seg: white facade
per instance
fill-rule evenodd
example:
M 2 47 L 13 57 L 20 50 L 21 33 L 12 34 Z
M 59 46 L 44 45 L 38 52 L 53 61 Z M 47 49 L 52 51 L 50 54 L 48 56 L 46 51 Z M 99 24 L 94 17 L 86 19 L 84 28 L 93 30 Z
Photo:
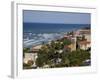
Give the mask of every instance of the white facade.
M 90 34 L 86 34 L 85 37 L 86 40 L 91 42 L 91 35 Z
M 28 64 L 26 63 L 30 60 L 31 60 L 35 62 L 35 61 L 37 57 L 37 53 L 24 53 L 25 55 L 24 59 L 24 63 Z
M 79 44 L 80 48 L 80 49 L 85 50 L 86 50 L 92 46 L 89 44 Z

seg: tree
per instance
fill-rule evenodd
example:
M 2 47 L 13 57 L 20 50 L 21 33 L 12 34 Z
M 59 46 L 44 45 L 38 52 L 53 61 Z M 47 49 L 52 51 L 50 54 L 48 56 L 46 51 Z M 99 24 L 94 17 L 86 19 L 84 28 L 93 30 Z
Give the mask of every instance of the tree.
M 64 39 L 63 42 L 64 45 L 70 45 L 71 43 L 71 41 L 67 39 Z
M 43 46 L 38 52 L 38 58 L 36 60 L 36 65 L 40 67 L 43 67 L 45 63 L 46 64 L 48 60 L 48 53 L 49 49 L 45 46 Z
M 24 48 L 23 51 L 23 59 L 25 57 L 25 53 L 26 53 L 30 52 L 30 48 Z
M 30 50 L 30 48 L 24 48 L 23 51 L 23 53 L 29 52 Z
M 88 51 L 80 50 L 76 50 L 78 51 L 74 51 L 69 54 L 68 53 L 68 58 L 70 61 L 70 66 L 79 66 L 83 64 L 83 60 L 84 61 L 88 59 L 90 59 L 90 53 Z
M 50 46 L 53 48 L 55 48 L 55 42 L 53 41 L 52 40 Z
M 45 45 L 44 44 L 38 52 L 38 57 L 36 61 L 36 65 L 39 67 L 44 67 L 45 65 L 49 65 L 49 67 L 64 67 L 77 66 L 81 66 L 85 60 L 92 58 L 90 56 L 90 52 L 88 51 L 86 51 L 78 49 L 75 51 L 71 52 L 67 51 L 68 52 L 64 51 L 61 53 L 58 52 L 60 51 L 58 50 L 63 49 L 62 46 L 71 44 L 71 41 L 66 39 L 65 39 L 61 42 L 63 42 L 61 45 L 60 41 L 55 41 L 57 42 L 52 41 L 51 44 Z
M 36 64 L 38 67 L 42 67 L 43 65 L 43 61 L 41 57 L 38 57 L 36 60 Z

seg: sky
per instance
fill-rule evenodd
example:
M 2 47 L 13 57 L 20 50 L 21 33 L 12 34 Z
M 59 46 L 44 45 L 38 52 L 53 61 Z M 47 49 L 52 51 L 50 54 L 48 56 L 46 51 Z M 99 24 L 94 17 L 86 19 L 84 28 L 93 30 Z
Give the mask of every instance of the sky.
M 26 23 L 54 23 L 58 24 L 56 23 L 63 24 L 91 24 L 91 17 L 90 13 L 82 13 L 68 12 L 59 12 L 45 11 L 40 11 L 28 10 L 24 10 L 23 13 L 23 22 Z

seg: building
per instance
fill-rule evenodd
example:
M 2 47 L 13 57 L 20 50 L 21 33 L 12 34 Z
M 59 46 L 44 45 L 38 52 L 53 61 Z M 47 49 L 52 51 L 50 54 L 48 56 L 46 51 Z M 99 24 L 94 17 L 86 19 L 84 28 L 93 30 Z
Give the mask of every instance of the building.
M 89 29 L 80 29 L 75 32 L 75 36 L 79 36 L 86 35 L 90 35 L 91 34 L 91 30 Z
M 81 35 L 86 34 L 91 34 L 91 33 L 90 29 L 81 29 L 80 32 Z
M 23 62 L 27 64 L 28 62 L 28 61 L 32 60 L 34 63 L 34 65 L 37 58 L 37 53 L 23 53 L 25 54 L 24 61 Z
M 36 63 L 35 63 L 38 56 L 36 55 L 39 53 L 37 53 L 40 48 L 41 50 L 42 45 L 36 45 L 38 46 L 33 46 L 35 47 L 31 48 L 30 53 L 24 53 L 25 57 L 24 56 L 24 61 L 23 62 L 27 64 L 29 60 L 30 62 L 30 60 L 33 61 L 33 66 L 36 66 Z
M 92 35 L 88 34 L 83 35 L 85 36 L 85 39 L 89 42 L 91 42 L 91 36 Z
M 90 48 L 91 46 L 91 30 L 89 29 L 81 29 L 77 31 L 76 30 L 75 36 L 81 39 L 78 41 L 78 47 L 83 50 L 86 50 Z
M 76 40 L 77 42 L 76 36 L 70 36 L 66 38 L 71 41 L 71 44 L 70 45 L 66 45 L 65 44 L 64 49 L 70 51 L 68 50 L 72 51 L 76 51 Z
M 91 48 L 91 45 L 89 41 L 83 40 L 85 41 L 80 41 L 78 44 L 79 48 L 83 50 L 87 50 L 87 49 Z
M 76 34 L 79 35 L 87 34 L 91 34 L 91 30 L 89 29 L 80 29 L 76 31 Z

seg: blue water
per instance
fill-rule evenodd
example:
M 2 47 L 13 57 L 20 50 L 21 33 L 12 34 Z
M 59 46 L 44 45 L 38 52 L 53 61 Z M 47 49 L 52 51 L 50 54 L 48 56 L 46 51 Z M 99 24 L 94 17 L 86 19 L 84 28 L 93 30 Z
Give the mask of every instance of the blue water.
M 90 24 L 58 24 L 44 23 L 23 23 L 23 40 L 24 42 L 23 43 L 24 47 L 29 47 L 37 45 L 42 43 L 43 42 L 47 42 L 53 40 L 58 39 L 63 37 L 64 33 L 71 31 L 75 31 L 75 30 L 84 28 L 85 27 L 90 27 Z
M 89 24 L 57 24 L 43 23 L 23 23 L 23 28 L 24 32 L 28 32 L 37 33 L 50 33 L 57 32 L 55 33 L 60 32 L 64 32 L 73 30 L 85 27 L 89 27 L 91 25 Z

